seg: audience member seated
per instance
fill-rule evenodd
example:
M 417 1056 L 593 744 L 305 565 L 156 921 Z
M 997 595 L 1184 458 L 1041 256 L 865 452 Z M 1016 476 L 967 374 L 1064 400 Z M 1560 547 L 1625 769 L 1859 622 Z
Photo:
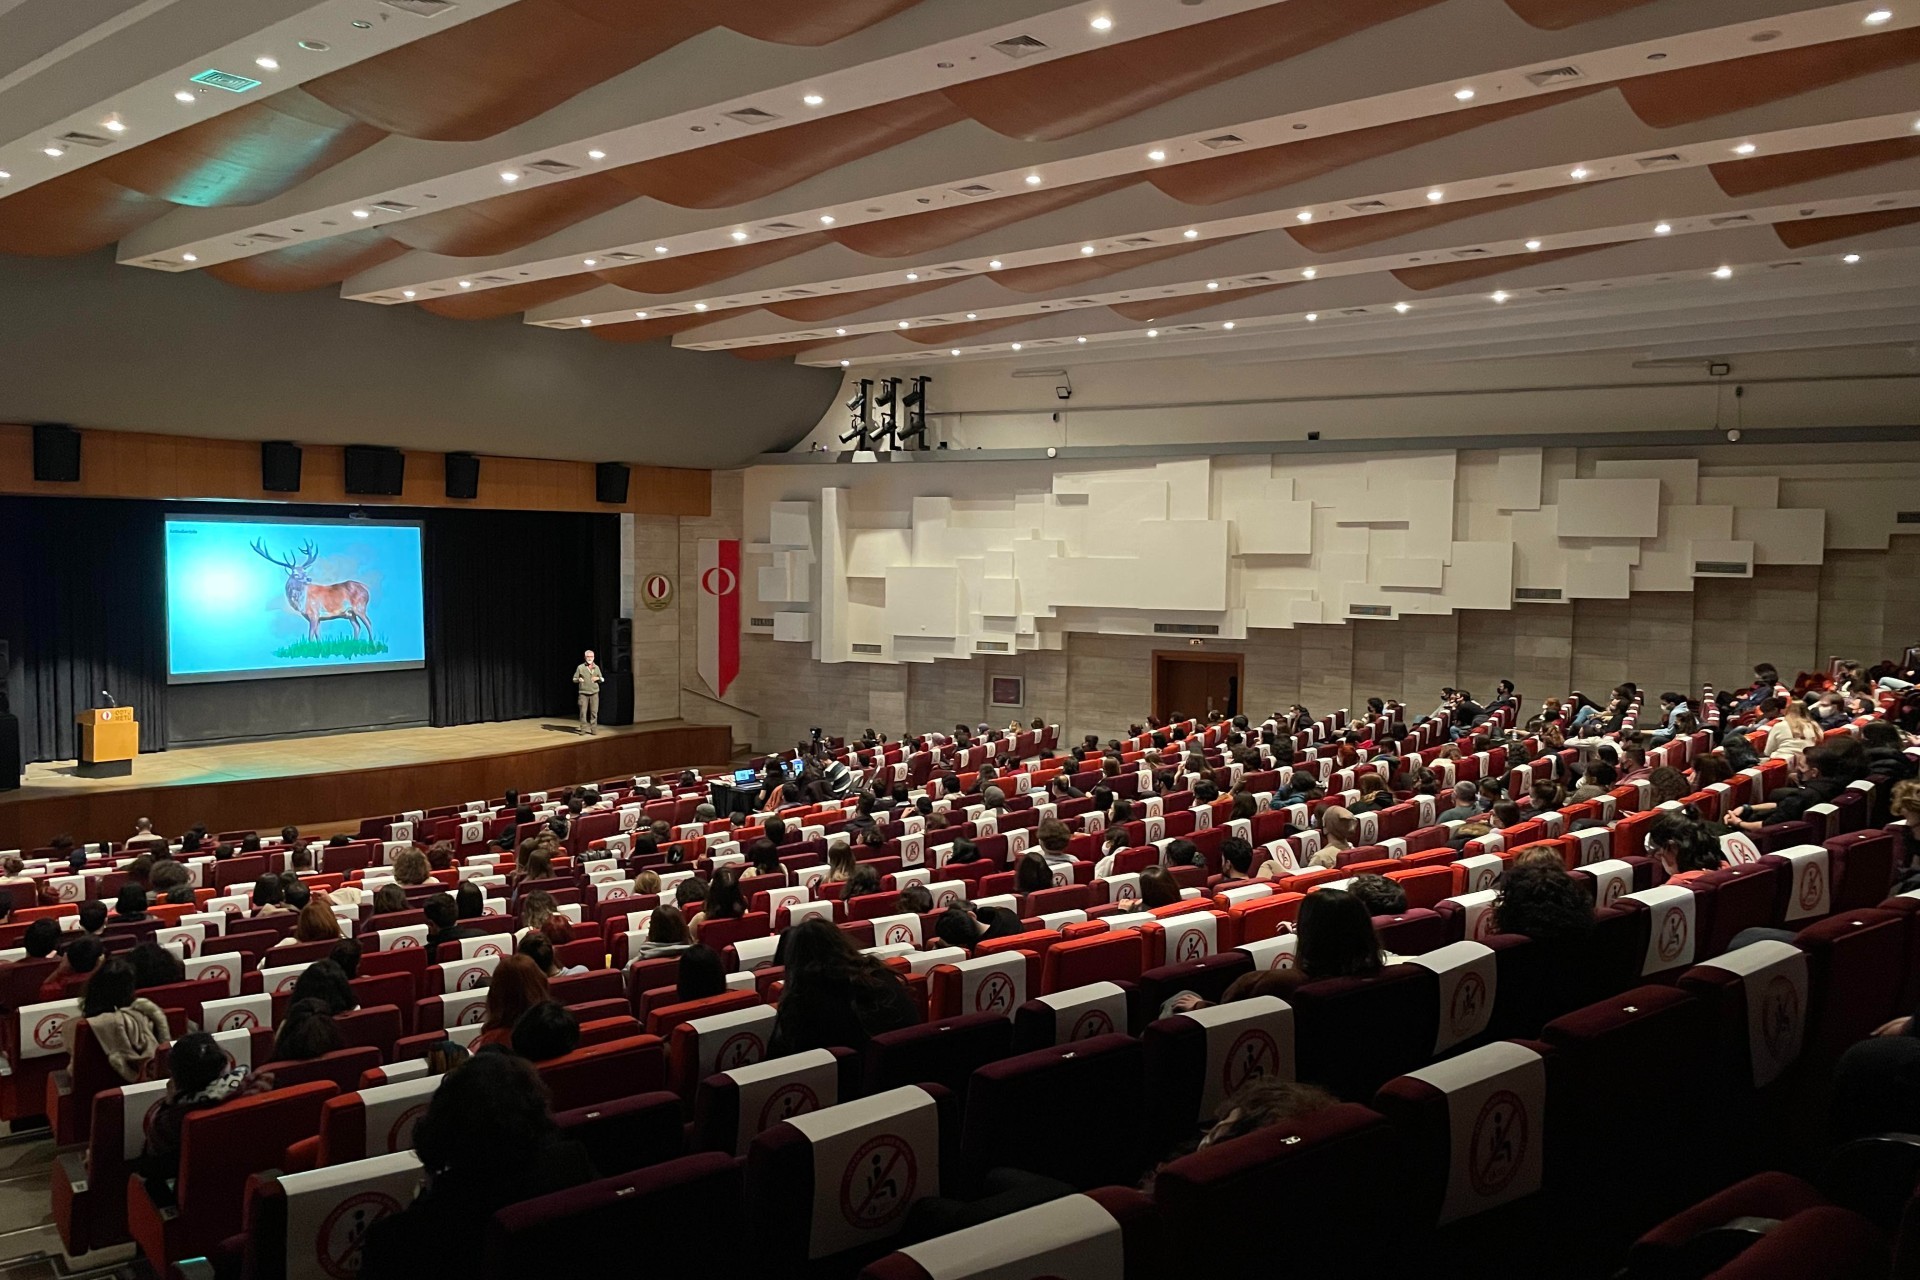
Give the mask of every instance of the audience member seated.
M 918 1021 L 918 1010 L 900 975 L 857 950 L 848 936 L 828 921 L 814 916 L 788 930 L 783 992 L 771 1038 L 770 1057 L 816 1048 L 861 1047 L 876 1034 L 913 1025 Z
M 381 886 L 373 895 L 372 908 L 374 914 L 380 914 L 404 912 L 409 908 L 404 889 L 396 883 L 388 883 Z
M 185 978 L 183 962 L 174 953 L 152 941 L 139 944 L 126 953 L 126 959 L 133 968 L 137 987 L 142 989 L 180 982 Z
M 1859 774 L 1859 769 L 1849 767 L 1849 745 L 1864 759 L 1864 752 L 1857 741 L 1848 738 L 1846 744 L 1825 743 L 1805 751 L 1799 759 L 1803 777 L 1800 785 L 1777 789 L 1769 794 L 1765 802 L 1745 806 L 1729 817 L 1727 825 L 1750 832 L 1772 825 L 1800 819 L 1812 805 L 1830 802 L 1839 796 Z
M 325 998 L 307 997 L 292 1001 L 276 1031 L 269 1061 L 307 1061 L 345 1047 L 345 1039 L 334 1021 L 333 1012 Z
M 76 979 L 91 974 L 102 960 L 105 951 L 98 939 L 91 936 L 82 936 L 70 942 L 62 953 L 60 964 L 41 986 L 40 995 L 42 1002 L 61 999 L 69 995 Z
M 246 1066 L 235 1065 L 209 1032 L 191 1031 L 172 1046 L 168 1061 L 168 1087 L 147 1122 L 145 1146 L 136 1166 L 156 1204 L 171 1204 L 174 1198 L 172 1185 L 178 1175 L 183 1121 L 190 1114 L 210 1109 L 232 1100 L 270 1090 L 274 1083 L 271 1074 L 254 1076 Z
M 1353 848 L 1359 832 L 1359 825 L 1353 814 L 1343 806 L 1333 806 L 1323 811 L 1321 818 L 1323 845 L 1310 861 L 1313 868 L 1332 868 L 1338 864 L 1338 855 Z
M 426 855 L 415 847 L 399 851 L 392 860 L 391 869 L 395 881 L 406 888 L 426 884 L 431 877 L 431 865 Z
M 1145 868 L 1140 874 L 1140 885 L 1139 910 L 1149 910 L 1181 901 L 1181 889 L 1169 871 L 1164 867 L 1155 865 Z
M 328 959 L 340 968 L 345 977 L 350 981 L 358 977 L 358 971 L 363 949 L 360 943 L 350 938 L 341 938 L 329 951 Z
M 962 948 L 972 955 L 981 943 L 997 938 L 1013 936 L 1023 931 L 1019 916 L 1011 910 L 989 906 L 980 907 L 969 903 L 949 906 L 934 924 L 934 935 L 942 945 Z
M 532 1007 L 516 1023 L 512 1033 L 510 1046 L 513 1053 L 535 1064 L 563 1057 L 578 1047 L 580 1036 L 580 1023 L 571 1011 L 557 1002 L 546 1001 Z
M 476 936 L 481 932 L 476 926 L 460 924 L 455 897 L 444 892 L 438 892 L 431 895 L 422 906 L 429 932 L 427 942 L 428 955 L 433 958 L 442 944 Z
M 707 895 L 700 911 L 688 923 L 689 935 L 698 942 L 701 928 L 708 920 L 739 919 L 747 914 L 748 904 L 739 887 L 740 872 L 738 867 L 728 866 L 718 870 L 708 883 Z
M 330 959 L 323 959 L 308 966 L 297 979 L 290 994 L 292 1001 L 317 1000 L 333 1015 L 351 1011 L 357 1007 L 358 1001 L 345 972 Z
M 687 1002 L 704 999 L 722 994 L 726 991 L 726 977 L 724 964 L 720 953 L 706 945 L 693 945 L 683 952 L 678 969 L 676 992 L 676 1001 Z
M 486 1012 L 481 1031 L 474 1044 L 475 1050 L 490 1044 L 510 1046 L 513 1026 L 528 1009 L 550 998 L 547 978 L 534 961 L 523 955 L 516 954 L 502 959 L 494 971 L 487 988 Z
M 1475 783 L 1463 781 L 1455 784 L 1451 793 L 1453 806 L 1439 813 L 1436 820 L 1440 823 L 1468 820 L 1477 816 L 1481 812 L 1478 802 L 1479 792 Z
M 1407 894 L 1398 883 L 1376 874 L 1366 874 L 1352 878 L 1345 890 L 1362 901 L 1371 916 L 1397 915 L 1408 911 Z
M 137 885 L 129 884 L 120 889 L 112 919 L 116 923 L 134 922 L 150 918 L 147 913 L 148 899 L 146 891 Z
M 293 943 L 307 943 L 337 939 L 343 936 L 339 921 L 328 898 L 324 895 L 312 897 L 300 910 L 290 937 Z
M 291 913 L 292 909 L 286 905 L 284 884 L 277 875 L 265 875 L 256 880 L 252 893 L 253 916 L 257 918 Z
M 68 1021 L 61 1030 L 65 1049 L 71 1055 L 75 1035 L 82 1019 L 115 1072 L 128 1083 L 140 1079 L 162 1043 L 167 1043 L 171 1033 L 165 1013 L 150 1001 L 136 994 L 136 977 L 132 964 L 118 956 L 103 960 L 89 976 L 81 1002 L 81 1018 Z
M 1682 809 L 1665 812 L 1648 828 L 1643 841 L 1644 851 L 1656 861 L 1666 876 L 1665 883 L 1683 885 L 1725 864 L 1725 857 L 1713 832 L 1690 811 Z

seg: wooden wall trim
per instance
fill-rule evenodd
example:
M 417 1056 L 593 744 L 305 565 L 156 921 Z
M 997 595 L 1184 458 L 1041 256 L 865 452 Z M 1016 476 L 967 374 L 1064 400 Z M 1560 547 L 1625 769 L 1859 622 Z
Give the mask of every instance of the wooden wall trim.
M 302 489 L 296 494 L 268 493 L 260 487 L 259 442 L 82 429 L 81 479 L 76 483 L 38 482 L 32 478 L 32 427 L 0 423 L 0 494 L 159 499 L 228 499 L 300 503 L 486 508 L 543 511 L 629 512 L 649 516 L 705 517 L 710 514 L 710 472 L 633 464 L 627 504 L 617 506 L 595 502 L 595 464 L 567 460 L 482 456 L 478 497 L 470 502 L 445 497 L 442 454 L 407 449 L 404 493 L 394 498 L 351 496 L 344 491 L 344 451 L 337 445 L 303 445 Z

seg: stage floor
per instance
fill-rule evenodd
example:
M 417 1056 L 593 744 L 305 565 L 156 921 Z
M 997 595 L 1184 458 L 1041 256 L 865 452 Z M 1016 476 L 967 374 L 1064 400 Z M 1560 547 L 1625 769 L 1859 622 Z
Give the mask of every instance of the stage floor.
M 0 849 L 37 846 L 62 831 L 84 840 L 126 839 L 134 817 L 148 816 L 169 835 L 200 820 L 215 830 L 347 822 L 369 815 L 453 803 L 498 794 L 508 786 L 540 790 L 603 777 L 723 765 L 732 757 L 728 729 L 673 720 L 601 728 L 595 736 L 581 735 L 572 720 L 531 719 L 450 727 L 424 727 L 187 748 L 141 755 L 127 778 L 78 777 L 73 761 L 32 764 L 20 790 L 0 793 Z

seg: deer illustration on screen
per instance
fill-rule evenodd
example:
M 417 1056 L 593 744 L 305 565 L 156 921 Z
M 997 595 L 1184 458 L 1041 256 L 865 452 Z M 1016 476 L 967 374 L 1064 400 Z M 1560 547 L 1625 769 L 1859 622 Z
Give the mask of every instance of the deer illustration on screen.
M 325 584 L 311 581 L 307 572 L 319 556 L 319 549 L 309 540 L 288 559 L 277 558 L 266 549 L 263 539 L 256 539 L 251 545 L 255 553 L 286 571 L 285 596 L 289 607 L 307 620 L 309 640 L 319 640 L 321 622 L 338 619 L 348 620 L 356 640 L 364 626 L 369 642 L 374 638 L 367 612 L 370 591 L 365 584 L 354 580 Z

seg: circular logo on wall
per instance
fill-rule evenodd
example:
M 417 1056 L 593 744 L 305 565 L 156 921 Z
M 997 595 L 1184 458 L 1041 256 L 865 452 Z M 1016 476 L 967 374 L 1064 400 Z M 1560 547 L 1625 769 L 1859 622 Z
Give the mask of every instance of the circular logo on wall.
M 674 593 L 673 581 L 668 576 L 656 573 L 647 577 L 642 586 L 641 595 L 644 606 L 650 611 L 660 611 L 669 607 L 673 601 Z
M 701 588 L 706 594 L 717 597 L 724 597 L 734 593 L 737 586 L 737 579 L 732 570 L 719 566 L 706 569 L 701 578 Z

